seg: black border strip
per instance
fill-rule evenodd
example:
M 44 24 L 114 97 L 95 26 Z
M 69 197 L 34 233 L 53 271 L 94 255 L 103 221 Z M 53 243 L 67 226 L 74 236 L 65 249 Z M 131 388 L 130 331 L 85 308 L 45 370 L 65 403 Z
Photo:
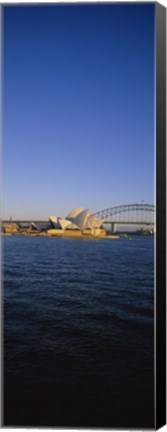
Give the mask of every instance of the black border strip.
M 156 242 L 156 392 L 155 396 L 156 408 L 155 406 L 156 412 L 155 424 L 157 429 L 165 425 L 166 421 L 166 9 L 158 3 L 156 3 L 156 57 L 156 179 L 157 183 L 156 196 L 156 223 L 157 227 Z

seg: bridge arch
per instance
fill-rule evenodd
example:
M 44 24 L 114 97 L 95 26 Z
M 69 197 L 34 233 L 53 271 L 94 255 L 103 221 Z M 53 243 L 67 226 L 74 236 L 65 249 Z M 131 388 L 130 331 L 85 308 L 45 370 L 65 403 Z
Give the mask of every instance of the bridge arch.
M 104 223 L 130 224 L 153 225 L 155 224 L 155 212 L 156 208 L 155 205 L 142 203 L 138 203 L 140 204 L 129 204 L 117 206 L 98 211 L 93 214 L 94 215 L 104 220 Z

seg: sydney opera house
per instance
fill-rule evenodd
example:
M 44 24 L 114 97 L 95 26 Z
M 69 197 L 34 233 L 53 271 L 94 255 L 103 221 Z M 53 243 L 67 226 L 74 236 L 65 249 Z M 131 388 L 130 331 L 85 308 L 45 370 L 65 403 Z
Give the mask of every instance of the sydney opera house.
M 73 210 L 64 218 L 59 217 L 55 216 L 50 216 L 49 218 L 51 229 L 47 233 L 51 235 L 56 235 L 64 233 L 71 235 L 75 235 L 88 234 L 96 236 L 105 235 L 105 231 L 102 226 L 103 220 L 98 218 L 95 216 L 90 214 L 88 209 L 84 210 L 84 209 L 80 207 Z

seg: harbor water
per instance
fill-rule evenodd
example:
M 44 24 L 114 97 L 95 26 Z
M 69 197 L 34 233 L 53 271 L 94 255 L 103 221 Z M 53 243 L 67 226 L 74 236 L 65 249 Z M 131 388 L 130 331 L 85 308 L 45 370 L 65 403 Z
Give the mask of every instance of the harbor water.
M 148 236 L 134 236 L 112 240 L 9 236 L 4 236 L 2 241 L 3 255 L 3 294 L 4 308 L 3 312 L 4 330 L 3 351 L 4 401 L 4 426 L 83 427 L 108 427 L 133 428 L 154 427 L 154 239 Z

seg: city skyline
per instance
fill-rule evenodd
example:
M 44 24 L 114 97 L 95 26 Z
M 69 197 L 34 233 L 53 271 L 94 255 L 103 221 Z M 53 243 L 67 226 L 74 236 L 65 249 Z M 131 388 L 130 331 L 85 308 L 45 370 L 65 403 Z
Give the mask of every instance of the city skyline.
M 4 6 L 3 40 L 3 218 L 47 220 L 50 214 L 67 215 L 69 210 L 79 205 L 90 208 L 91 213 L 117 205 L 141 202 L 154 203 L 154 35 L 154 4 L 102 5 Z

